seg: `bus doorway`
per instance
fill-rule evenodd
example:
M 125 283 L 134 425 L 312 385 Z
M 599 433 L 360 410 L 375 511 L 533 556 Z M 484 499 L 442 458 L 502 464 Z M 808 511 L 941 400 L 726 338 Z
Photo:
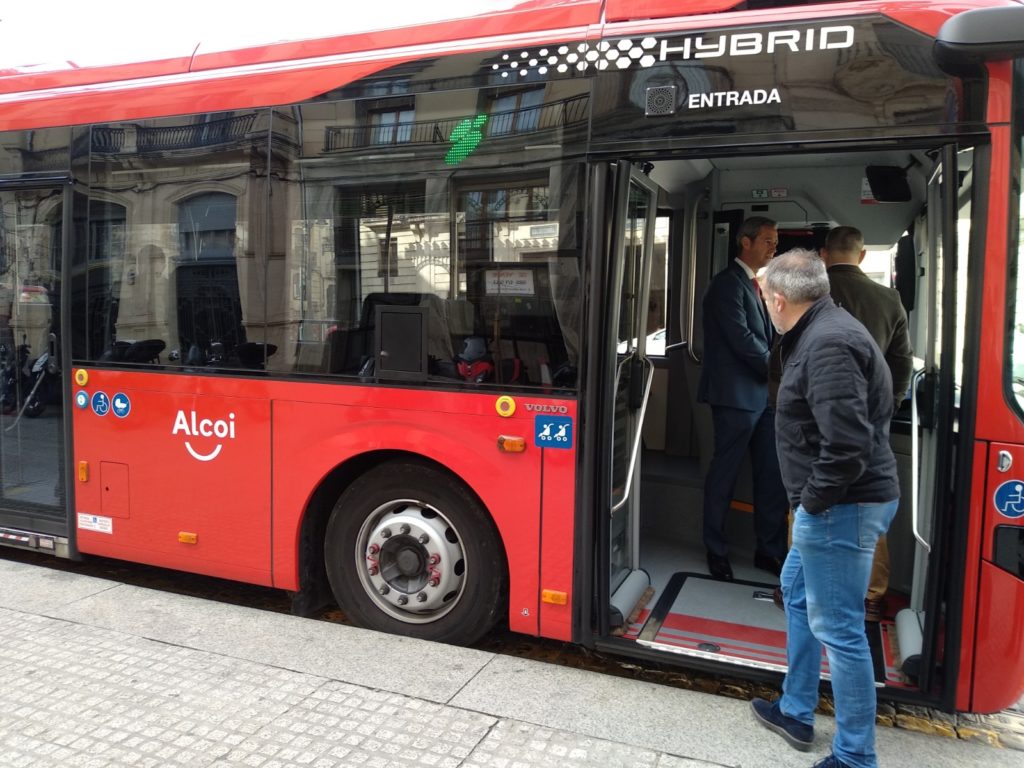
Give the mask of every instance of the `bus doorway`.
M 968 232 L 972 221 L 973 152 L 924 146 L 899 151 L 866 147 L 838 156 L 813 153 L 711 158 L 655 158 L 625 186 L 620 167 L 615 225 L 610 227 L 606 326 L 616 351 L 602 362 L 608 396 L 602 399 L 604 452 L 596 459 L 609 467 L 608 537 L 597 545 L 607 558 L 607 610 L 600 647 L 623 652 L 687 657 L 687 663 L 740 666 L 775 673 L 786 671 L 786 619 L 775 598 L 778 577 L 756 565 L 750 466 L 741 466 L 727 523 L 734 580 L 715 579 L 708 573 L 702 536 L 704 482 L 715 443 L 710 408 L 696 397 L 704 351 L 702 308 L 707 284 L 734 259 L 739 225 L 749 216 L 762 216 L 778 223 L 779 253 L 794 247 L 819 249 L 829 229 L 843 224 L 861 229 L 867 252 L 859 267 L 867 277 L 883 286 L 900 288 L 918 373 L 927 377 L 907 393 L 889 427 L 901 488 L 900 509 L 888 535 L 889 565 L 887 604 L 882 619 L 865 624 L 875 658 L 876 684 L 894 691 L 940 690 L 944 683 L 923 671 L 942 668 L 942 626 L 933 618 L 943 616 L 950 575 L 931 570 L 927 550 L 942 545 L 956 517 L 962 464 L 952 462 L 953 404 L 965 376 L 956 356 L 969 308 Z M 665 306 L 665 329 L 651 334 L 650 317 L 634 305 L 653 296 Z M 667 227 L 656 227 L 647 242 L 629 234 L 645 232 L 648 206 Z M 868 169 L 886 168 L 890 184 L 868 181 Z M 654 190 L 644 206 L 634 180 L 639 176 Z M 957 191 L 942 180 L 959 180 Z
M 612 337 L 615 341 L 615 365 L 612 380 L 613 397 L 609 401 L 610 412 L 605 415 L 610 425 L 610 509 L 606 521 L 608 525 L 608 582 L 611 625 L 620 627 L 650 588 L 649 576 L 640 568 L 640 494 L 642 432 L 654 371 L 647 352 L 647 327 L 658 196 L 658 189 L 640 168 L 622 160 L 616 165 L 613 186 L 614 216 L 610 233 L 610 270 L 613 292 L 610 297 Z
M 64 471 L 65 433 L 64 395 L 61 372 L 60 317 L 63 252 L 69 232 L 65 220 L 65 188 L 54 186 L 28 188 L 19 185 L 0 188 L 0 405 L 0 534 L 5 544 L 51 550 L 67 556 L 69 528 Z

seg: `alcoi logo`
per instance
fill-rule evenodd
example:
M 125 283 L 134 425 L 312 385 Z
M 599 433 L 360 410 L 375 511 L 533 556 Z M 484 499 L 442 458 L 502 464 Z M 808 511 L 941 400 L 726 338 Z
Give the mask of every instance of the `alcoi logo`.
M 222 440 L 235 438 L 235 413 L 228 413 L 228 419 L 213 420 L 206 418 L 198 418 L 196 411 L 191 411 L 187 414 L 182 410 L 178 410 L 171 435 L 182 433 L 187 437 L 218 438 Z M 218 442 L 213 450 L 208 453 L 199 453 L 187 439 L 184 444 L 186 449 L 192 457 L 199 461 L 206 462 L 215 459 L 220 453 L 223 447 L 222 443 Z

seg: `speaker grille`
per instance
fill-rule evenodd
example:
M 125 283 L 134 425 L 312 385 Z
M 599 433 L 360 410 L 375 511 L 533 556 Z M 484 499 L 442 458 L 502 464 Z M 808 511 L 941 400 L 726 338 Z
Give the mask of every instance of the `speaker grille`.
M 646 97 L 645 116 L 661 116 L 674 114 L 676 110 L 676 93 L 677 89 L 675 85 L 647 87 L 646 91 Z

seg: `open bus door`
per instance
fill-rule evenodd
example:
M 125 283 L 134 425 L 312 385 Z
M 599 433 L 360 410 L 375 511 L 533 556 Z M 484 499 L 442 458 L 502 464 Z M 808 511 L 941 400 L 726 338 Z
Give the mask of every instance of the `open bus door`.
M 0 186 L 0 404 L 0 539 L 9 546 L 49 551 L 65 557 L 73 554 L 65 477 L 65 430 L 61 316 L 63 256 L 74 233 L 71 187 L 63 179 L 36 183 L 8 182 Z
M 609 490 L 610 508 L 607 514 L 608 579 L 607 583 L 609 612 L 605 626 L 617 627 L 623 625 L 650 585 L 648 575 L 639 568 L 639 486 L 641 451 L 641 433 L 654 372 L 646 347 L 648 308 L 657 208 L 658 189 L 636 165 L 621 160 L 614 167 L 612 190 L 614 209 L 609 236 L 610 322 L 616 347 L 612 389 L 614 394 L 606 415 L 611 434 L 606 438 L 610 444 Z
M 956 400 L 959 377 L 956 361 L 957 350 L 962 348 L 963 319 L 962 292 L 958 283 L 958 235 L 961 198 L 969 202 L 970 188 L 962 189 L 957 146 L 950 144 L 940 148 L 928 183 L 926 215 L 917 222 L 923 230 L 917 293 L 922 327 L 918 327 L 916 348 L 924 366 L 916 372 L 911 386 L 912 406 L 911 429 L 912 454 L 911 525 L 914 541 L 914 564 L 909 606 L 895 615 L 895 622 L 903 672 L 922 690 L 932 689 L 944 615 L 940 568 L 945 558 L 933 556 L 947 545 L 942 534 L 956 498 L 953 462 L 956 433 Z M 964 159 L 969 164 L 972 156 L 969 150 Z

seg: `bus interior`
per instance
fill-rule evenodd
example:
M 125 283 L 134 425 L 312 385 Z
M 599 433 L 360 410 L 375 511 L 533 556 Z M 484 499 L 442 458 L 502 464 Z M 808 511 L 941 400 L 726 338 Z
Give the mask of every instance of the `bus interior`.
M 609 607 L 604 617 L 611 649 L 630 642 L 651 650 L 769 670 L 785 671 L 785 615 L 772 598 L 779 579 L 755 567 L 749 460 L 741 470 L 727 527 L 735 581 L 719 581 L 709 577 L 701 535 L 703 484 L 714 446 L 710 407 L 696 400 L 702 353 L 701 302 L 708 281 L 735 256 L 737 227 L 749 215 L 765 216 L 778 222 L 779 254 L 792 247 L 819 248 L 831 227 L 850 224 L 863 231 L 867 255 L 861 267 L 875 281 L 898 289 L 907 314 L 915 358 L 915 382 L 891 424 L 891 443 L 898 462 L 902 502 L 888 537 L 892 573 L 883 621 L 866 623 L 875 663 L 877 685 L 895 689 L 921 687 L 922 654 L 933 652 L 923 638 L 929 634 L 928 548 L 950 511 L 952 473 L 937 475 L 939 465 L 950 461 L 948 441 L 936 436 L 954 434 L 942 408 L 925 409 L 911 400 L 934 394 L 935 380 L 960 382 L 961 372 L 949 349 L 962 349 L 967 269 L 956 270 L 958 250 L 965 263 L 969 236 L 974 149 L 950 146 L 688 159 L 653 157 L 631 164 L 631 198 L 622 235 L 623 270 L 614 406 L 606 448 L 611 454 L 611 515 L 607 540 Z M 956 179 L 955 190 L 946 190 L 944 178 Z M 918 420 L 918 411 L 940 414 Z

